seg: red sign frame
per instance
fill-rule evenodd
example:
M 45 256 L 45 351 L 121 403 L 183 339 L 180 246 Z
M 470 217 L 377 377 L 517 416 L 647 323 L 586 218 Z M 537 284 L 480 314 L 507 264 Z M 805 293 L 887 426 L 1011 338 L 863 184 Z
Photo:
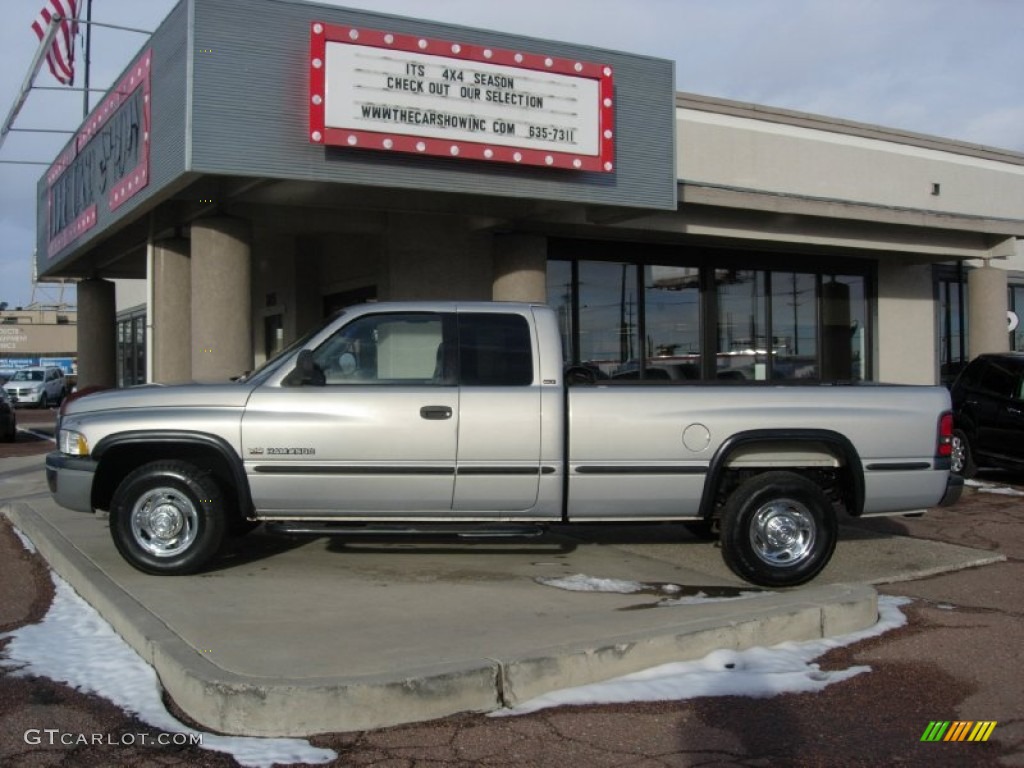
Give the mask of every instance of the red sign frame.
M 314 21 L 310 28 L 309 85 L 309 140 L 316 144 L 546 167 L 593 172 L 610 173 L 614 171 L 615 145 L 614 121 L 615 113 L 613 70 L 608 65 L 479 45 L 459 43 L 431 38 Z M 415 135 L 332 127 L 326 125 L 326 53 L 329 42 L 416 53 L 455 60 L 492 64 L 528 71 L 552 73 L 575 78 L 587 78 L 597 81 L 598 153 L 593 155 L 566 151 L 552 151 L 524 146 L 507 146 L 478 141 L 457 140 Z
M 108 210 L 114 211 L 147 186 L 149 182 L 149 171 L 151 124 L 151 80 L 152 50 L 147 50 L 133 63 L 119 82 L 94 109 L 75 135 L 74 139 L 50 167 L 46 175 L 48 188 L 47 203 L 48 227 L 53 207 L 53 187 L 73 164 L 80 154 L 115 116 L 119 109 L 138 89 L 142 89 L 142 121 L 138 160 L 134 167 L 127 170 L 107 192 Z M 80 212 L 74 220 L 48 240 L 48 257 L 52 258 L 86 232 L 97 224 L 97 205 L 93 203 Z

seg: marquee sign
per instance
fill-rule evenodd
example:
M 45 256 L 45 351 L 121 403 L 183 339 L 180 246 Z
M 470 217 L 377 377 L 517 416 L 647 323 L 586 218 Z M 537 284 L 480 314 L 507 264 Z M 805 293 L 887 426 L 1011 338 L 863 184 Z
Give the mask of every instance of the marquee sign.
M 50 259 L 97 224 L 98 204 L 105 202 L 109 211 L 114 211 L 149 184 L 150 111 L 150 74 L 152 55 L 148 50 L 129 67 L 122 79 L 90 114 L 72 141 L 47 172 L 47 251 Z
M 401 34 L 315 22 L 311 25 L 309 117 L 311 143 L 608 173 L 614 171 L 614 110 L 612 69 L 601 64 Z

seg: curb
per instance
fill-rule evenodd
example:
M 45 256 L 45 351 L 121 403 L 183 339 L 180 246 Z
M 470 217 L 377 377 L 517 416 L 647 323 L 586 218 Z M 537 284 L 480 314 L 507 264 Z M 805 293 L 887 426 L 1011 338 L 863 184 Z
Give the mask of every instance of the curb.
M 225 670 L 201 655 L 103 571 L 54 526 L 26 503 L 7 503 L 0 508 L 33 543 L 52 568 L 104 617 L 140 656 L 153 666 L 166 692 L 188 716 L 204 727 L 218 732 L 254 736 L 307 736 L 319 733 L 366 730 L 440 718 L 462 712 L 490 712 L 554 690 L 605 680 L 669 662 L 697 659 L 718 648 L 741 649 L 843 634 L 868 627 L 877 622 L 877 592 L 865 585 L 828 585 L 769 595 L 737 610 L 737 601 L 710 605 L 702 617 L 679 623 L 667 629 L 601 638 L 591 646 L 556 646 L 505 659 L 482 657 L 455 663 L 415 666 L 389 674 L 295 679 L 243 675 Z

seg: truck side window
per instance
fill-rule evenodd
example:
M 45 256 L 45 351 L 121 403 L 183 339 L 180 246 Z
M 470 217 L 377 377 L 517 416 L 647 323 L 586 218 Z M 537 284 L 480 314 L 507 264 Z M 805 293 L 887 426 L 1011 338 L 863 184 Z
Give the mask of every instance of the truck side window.
M 464 386 L 528 386 L 533 383 L 533 354 L 530 326 L 527 319 L 519 315 L 483 313 L 459 313 L 459 383 Z
M 394 313 L 360 317 L 340 329 L 313 352 L 314 363 L 323 371 L 326 385 L 409 384 L 444 384 L 444 323 L 441 315 L 422 313 Z

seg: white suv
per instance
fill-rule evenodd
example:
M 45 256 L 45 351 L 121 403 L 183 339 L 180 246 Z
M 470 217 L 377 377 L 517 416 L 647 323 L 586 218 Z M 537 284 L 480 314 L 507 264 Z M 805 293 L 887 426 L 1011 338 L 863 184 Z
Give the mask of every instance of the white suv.
M 13 403 L 17 405 L 32 405 L 41 408 L 60 403 L 65 395 L 65 378 L 62 370 L 58 367 L 30 367 L 18 370 L 3 386 Z

